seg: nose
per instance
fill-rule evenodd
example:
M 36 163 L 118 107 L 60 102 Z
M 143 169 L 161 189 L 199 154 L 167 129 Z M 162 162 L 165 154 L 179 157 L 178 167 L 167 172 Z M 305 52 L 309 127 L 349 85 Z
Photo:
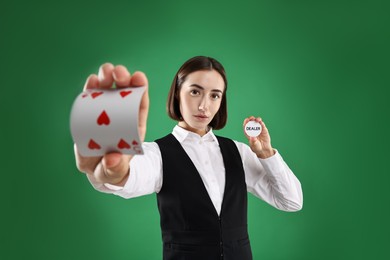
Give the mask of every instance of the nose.
M 203 97 L 199 105 L 198 110 L 204 112 L 208 110 L 208 105 L 209 107 L 208 101 L 206 97 Z

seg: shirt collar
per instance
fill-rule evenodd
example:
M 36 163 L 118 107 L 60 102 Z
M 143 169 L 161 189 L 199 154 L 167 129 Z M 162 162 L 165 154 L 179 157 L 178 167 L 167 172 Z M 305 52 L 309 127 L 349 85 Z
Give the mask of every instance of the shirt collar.
M 211 128 L 210 129 L 205 135 L 201 137 L 201 136 L 197 134 L 187 130 L 177 125 L 176 125 L 173 130 L 172 133 L 179 142 L 181 143 L 187 140 L 195 140 L 199 141 L 201 140 L 207 142 L 207 141 L 212 142 L 214 141 L 218 143 L 218 141 Z

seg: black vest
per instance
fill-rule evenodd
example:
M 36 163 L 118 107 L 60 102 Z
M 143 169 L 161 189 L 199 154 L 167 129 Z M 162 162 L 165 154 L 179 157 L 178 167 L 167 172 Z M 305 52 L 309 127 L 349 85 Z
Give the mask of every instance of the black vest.
M 217 136 L 225 167 L 225 188 L 220 217 L 215 209 L 201 178 L 195 166 L 175 137 L 170 134 L 165 137 L 155 141 L 159 146 L 162 155 L 163 171 L 163 185 L 157 197 L 163 243 L 163 260 L 170 260 L 182 259 L 191 260 L 214 260 L 218 259 L 233 260 L 248 260 L 252 258 L 247 229 L 247 192 L 243 167 L 241 157 L 235 144 L 232 140 Z

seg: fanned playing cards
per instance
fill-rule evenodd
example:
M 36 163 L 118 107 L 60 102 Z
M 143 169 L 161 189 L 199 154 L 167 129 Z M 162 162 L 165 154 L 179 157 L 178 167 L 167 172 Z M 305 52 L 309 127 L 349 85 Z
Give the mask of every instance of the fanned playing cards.
M 118 152 L 125 154 L 143 154 L 142 147 L 138 131 L 138 122 L 139 108 L 142 96 L 146 87 L 135 87 L 133 88 L 99 89 L 89 89 L 77 96 L 72 108 L 70 119 L 71 134 L 81 156 L 102 156 L 107 153 Z

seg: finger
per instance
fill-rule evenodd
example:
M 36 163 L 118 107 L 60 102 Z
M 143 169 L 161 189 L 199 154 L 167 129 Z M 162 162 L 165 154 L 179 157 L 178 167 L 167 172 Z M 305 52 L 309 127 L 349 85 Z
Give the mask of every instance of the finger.
M 262 122 L 261 126 L 262 124 L 262 132 L 263 134 L 267 134 L 268 136 L 269 131 L 268 133 L 268 129 L 264 123 Z
M 249 122 L 249 118 L 245 118 L 243 122 L 243 127 L 245 127 L 245 125 Z
M 99 86 L 99 80 L 97 75 L 95 74 L 91 74 L 87 79 L 83 89 L 84 91 L 88 89 L 98 88 Z
M 127 68 L 122 65 L 118 65 L 114 68 L 113 73 L 113 80 L 114 80 L 117 87 L 129 87 L 131 78 L 131 76 Z
M 101 66 L 100 66 L 98 75 L 99 83 L 99 87 L 102 88 L 110 88 L 112 85 L 114 80 L 113 77 L 114 65 L 110 63 L 106 63 Z
M 250 121 L 256 120 L 255 119 L 255 117 L 253 116 L 249 116 L 251 117 L 246 118 L 243 123 L 243 127 L 244 126 Z
M 131 78 L 130 86 L 148 86 L 148 80 L 146 76 L 143 72 L 137 71 L 136 71 Z
M 147 120 L 149 107 L 149 101 L 148 88 L 147 86 L 141 100 L 139 110 L 139 120 L 138 124 L 140 137 L 142 142 L 143 142 L 145 137 L 147 124 Z
M 253 146 L 257 141 L 258 143 L 258 139 L 255 137 L 248 137 L 249 139 L 250 146 Z
M 262 132 L 263 131 L 267 130 L 267 128 L 265 124 L 261 119 L 261 117 L 259 121 L 256 122 L 259 122 L 262 128 Z
M 141 99 L 139 110 L 139 121 L 138 125 L 139 133 L 141 140 L 143 143 L 145 137 L 146 131 L 147 121 L 149 106 L 148 82 L 146 75 L 142 72 L 136 71 L 131 78 L 130 86 L 136 86 L 134 87 L 141 86 L 145 86 L 146 88 L 144 93 Z
M 261 117 L 257 117 L 256 119 L 255 117 L 255 121 L 259 123 L 260 124 L 262 128 L 262 132 L 267 131 L 267 130 L 266 126 Z

